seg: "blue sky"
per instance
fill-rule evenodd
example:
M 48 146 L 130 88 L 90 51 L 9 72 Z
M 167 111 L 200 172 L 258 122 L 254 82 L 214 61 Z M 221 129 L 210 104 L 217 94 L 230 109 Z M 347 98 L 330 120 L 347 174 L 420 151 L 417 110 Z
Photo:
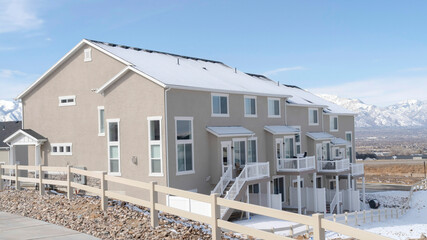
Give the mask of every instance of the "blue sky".
M 345 97 L 358 98 L 368 103 L 382 106 L 409 99 L 427 100 L 427 34 L 425 30 L 427 2 L 423 1 L 137 1 L 81 1 L 49 0 L 15 1 L 0 0 L 0 99 L 9 99 L 15 97 L 42 74 L 83 38 L 91 39 L 221 61 L 242 71 L 263 74 L 282 83 L 293 84 L 317 93 L 328 93 Z

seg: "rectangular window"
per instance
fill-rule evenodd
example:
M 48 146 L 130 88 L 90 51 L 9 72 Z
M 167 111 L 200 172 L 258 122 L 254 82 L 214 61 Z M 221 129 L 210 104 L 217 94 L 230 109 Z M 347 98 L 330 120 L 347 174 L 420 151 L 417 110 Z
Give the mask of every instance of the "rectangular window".
M 248 189 L 249 193 L 251 193 L 258 194 L 259 192 L 259 184 L 254 184 L 247 186 L 250 188 Z
M 295 138 L 296 152 L 297 154 L 301 154 L 302 151 L 301 146 L 301 127 L 299 126 L 292 126 L 295 128 L 299 130 L 299 131 L 296 135 L 295 133 Z
M 257 138 L 253 137 L 255 138 L 252 138 L 248 139 L 248 163 L 253 163 L 257 162 Z
M 120 175 L 120 137 L 119 139 L 120 129 L 119 124 L 120 120 L 118 119 L 107 119 L 108 131 L 108 161 L 109 166 L 108 171 L 110 175 Z
M 105 117 L 104 106 L 98 106 L 98 136 L 105 136 Z
M 51 155 L 72 155 L 72 143 L 52 143 L 51 146 Z
M 177 174 L 187 174 L 194 173 L 193 142 L 193 117 L 175 117 L 176 137 L 176 144 L 177 166 Z
M 276 98 L 268 98 L 268 116 L 271 117 L 276 117 L 276 118 L 280 117 L 280 99 Z
M 242 167 L 246 164 L 246 139 L 234 139 L 233 142 L 234 161 L 234 166 L 239 168 Z
M 314 108 L 310 108 L 308 109 L 309 113 L 309 125 L 317 125 L 319 124 L 318 117 L 318 109 Z
M 350 131 L 345 133 L 346 139 L 349 143 L 352 143 L 352 132 Z
M 244 103 L 245 117 L 255 117 L 257 116 L 256 107 L 256 97 L 254 96 L 245 96 L 244 99 Z
M 92 60 L 91 49 L 92 48 L 86 48 L 88 49 L 84 49 L 84 62 L 87 62 Z
M 284 150 L 285 158 L 293 158 L 294 156 L 294 141 L 293 137 L 285 137 L 284 140 Z
M 229 103 L 228 102 L 228 95 L 226 94 L 212 94 L 212 116 L 228 117 L 229 116 L 228 107 Z
M 74 95 L 72 96 L 61 96 L 57 99 L 59 99 L 59 106 L 71 106 L 76 105 L 76 96 Z
M 338 116 L 330 116 L 330 131 L 338 131 Z
M 161 135 L 161 117 L 150 117 L 146 119 L 148 119 L 149 133 L 149 147 L 150 169 L 150 175 L 155 176 L 162 176 L 162 158 Z

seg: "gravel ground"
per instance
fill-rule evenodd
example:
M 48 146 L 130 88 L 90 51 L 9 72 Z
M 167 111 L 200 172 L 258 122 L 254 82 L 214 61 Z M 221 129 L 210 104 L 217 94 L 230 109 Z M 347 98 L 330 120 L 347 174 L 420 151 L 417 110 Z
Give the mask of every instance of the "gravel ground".
M 108 209 L 105 211 L 100 210 L 100 200 L 93 197 L 89 197 L 75 196 L 72 200 L 68 200 L 64 195 L 53 192 L 40 196 L 37 191 L 29 190 L 23 190 L 19 191 L 11 190 L 0 191 L 0 211 L 7 212 L 40 220 L 62 226 L 103 239 L 211 239 L 210 229 L 208 225 L 184 219 L 172 215 L 160 213 L 159 227 L 153 229 L 150 225 L 150 218 L 148 209 L 128 204 L 118 201 L 110 201 Z M 229 233 L 225 233 L 223 238 L 228 239 L 238 239 L 238 237 Z

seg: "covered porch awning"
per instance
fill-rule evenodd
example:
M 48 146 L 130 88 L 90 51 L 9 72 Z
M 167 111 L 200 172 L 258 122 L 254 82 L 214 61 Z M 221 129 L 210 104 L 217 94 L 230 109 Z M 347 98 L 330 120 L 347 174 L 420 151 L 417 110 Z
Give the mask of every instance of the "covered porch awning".
M 316 141 L 323 140 L 331 140 L 335 138 L 334 136 L 328 133 L 324 132 L 307 132 L 306 135 L 307 136 L 312 139 Z
M 243 127 L 239 126 L 228 126 L 224 127 L 206 127 L 206 130 L 212 134 L 218 137 L 242 137 L 253 136 L 255 133 Z
M 334 145 L 351 145 L 351 143 L 341 138 L 334 138 L 331 140 L 331 144 Z
M 269 132 L 273 134 L 274 135 L 279 135 L 292 134 L 296 134 L 300 132 L 300 130 L 296 128 L 288 126 L 282 125 L 277 125 L 273 126 L 265 126 L 264 129 Z
M 34 131 L 30 129 L 20 129 L 5 139 L 4 142 L 5 143 L 10 147 L 10 151 L 9 158 L 10 164 L 15 164 L 16 162 L 14 151 L 14 147 L 18 145 L 34 145 L 35 147 L 35 165 L 40 165 L 41 153 L 41 145 L 48 140 L 46 138 Z

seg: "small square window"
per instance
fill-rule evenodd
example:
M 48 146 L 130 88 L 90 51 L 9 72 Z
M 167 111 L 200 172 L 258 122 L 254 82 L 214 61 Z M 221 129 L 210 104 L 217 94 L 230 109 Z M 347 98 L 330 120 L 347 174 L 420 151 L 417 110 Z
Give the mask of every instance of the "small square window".
M 318 109 L 313 108 L 309 108 L 309 125 L 317 125 L 319 124 L 318 119 Z
M 268 116 L 271 117 L 280 117 L 280 99 L 270 98 L 268 100 Z
M 256 109 L 256 97 L 249 96 L 245 96 L 244 99 L 244 106 L 245 116 L 248 117 L 255 117 L 257 116 Z
M 52 152 L 56 153 L 58 151 L 58 147 L 54 146 L 53 148 L 52 146 Z
M 222 94 L 212 94 L 212 116 L 222 116 L 227 117 L 229 113 L 228 110 L 228 95 Z

